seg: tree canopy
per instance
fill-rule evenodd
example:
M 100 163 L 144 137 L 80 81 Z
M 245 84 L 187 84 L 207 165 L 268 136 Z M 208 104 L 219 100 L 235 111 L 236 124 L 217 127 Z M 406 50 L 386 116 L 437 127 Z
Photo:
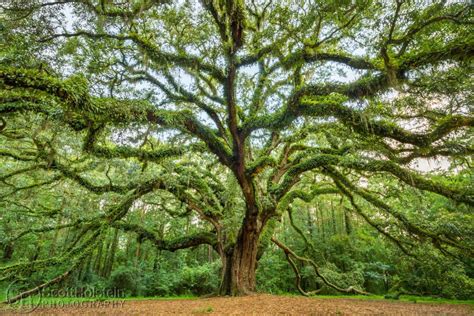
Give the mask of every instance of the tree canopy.
M 307 263 L 326 286 L 345 292 L 366 293 L 361 287 L 343 287 L 326 278 L 317 261 L 294 252 L 278 235 L 291 226 L 316 257 L 316 247 L 308 234 L 321 216 L 313 214 L 305 224 L 301 219 L 316 203 L 328 209 L 328 200 L 343 214 L 346 233 L 351 235 L 351 221 L 362 221 L 408 257 L 418 257 L 422 244 L 464 264 L 473 258 L 472 232 L 474 197 L 472 166 L 474 120 L 472 66 L 474 47 L 472 6 L 466 2 L 444 1 L 301 0 L 297 1 L 243 0 L 159 1 L 67 0 L 63 1 L 16 1 L 1 4 L 0 23 L 0 154 L 1 166 L 0 203 L 5 265 L 0 267 L 2 281 L 55 267 L 56 275 L 39 287 L 45 287 L 70 275 L 101 250 L 109 229 L 136 234 L 139 242 L 148 241 L 158 250 L 174 251 L 206 244 L 217 253 L 221 263 L 220 294 L 242 295 L 255 291 L 257 262 L 271 249 L 281 248 L 296 276 L 298 289 L 305 295 L 298 264 Z M 28 260 L 11 260 L 15 243 L 31 235 L 57 237 L 58 231 L 69 231 L 65 246 Z

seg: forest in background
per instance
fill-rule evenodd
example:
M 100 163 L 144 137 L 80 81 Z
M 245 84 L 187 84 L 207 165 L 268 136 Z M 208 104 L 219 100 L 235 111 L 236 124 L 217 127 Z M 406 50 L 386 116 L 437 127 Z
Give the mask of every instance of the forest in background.
M 32 289 L 28 296 L 46 288 L 123 289 L 128 296 L 243 295 L 252 293 L 347 294 L 415 295 L 462 299 L 474 299 L 473 136 L 473 65 L 474 41 L 472 5 L 462 1 L 275 1 L 241 0 L 163 1 L 68 0 L 62 1 L 8 1 L 0 4 L 0 289 L 14 282 L 18 293 Z
M 416 252 L 416 257 L 408 257 L 395 246 L 379 235 L 372 227 L 345 211 L 338 198 L 329 199 L 325 198 L 307 203 L 298 203 L 292 211 L 293 224 L 288 216 L 284 216 L 277 237 L 299 254 L 315 260 L 327 277 L 336 284 L 347 287 L 353 285 L 374 294 L 387 295 L 391 298 L 401 294 L 473 300 L 474 290 L 472 258 L 462 261 L 442 255 L 439 251 L 429 246 L 420 247 Z M 140 240 L 135 233 L 127 233 L 117 228 L 110 228 L 95 253 L 87 258 L 82 266 L 62 285 L 66 288 L 81 289 L 94 288 L 98 292 L 109 289 L 123 289 L 126 296 L 199 296 L 217 292 L 219 285 L 220 259 L 211 246 L 203 245 L 194 248 L 172 252 L 157 249 L 150 241 Z M 271 245 L 257 264 L 257 291 L 276 294 L 298 293 L 294 273 L 281 250 Z M 72 229 L 66 229 L 59 232 L 52 232 L 39 236 L 30 236 L 15 243 L 13 248 L 5 248 L 2 262 L 7 263 L 21 259 L 33 260 L 50 256 L 65 249 L 79 231 Z M 177 218 L 167 216 L 152 207 L 145 211 L 139 208 L 131 214 L 130 221 L 156 231 L 159 236 L 178 237 L 201 228 L 187 217 Z M 306 289 L 322 289 L 320 294 L 339 294 L 339 292 L 327 287 L 314 276 L 314 272 L 310 266 L 301 266 L 302 286 Z M 439 199 L 420 201 L 420 196 L 406 197 L 405 205 L 410 213 L 427 205 L 448 209 L 454 207 Z M 32 287 L 56 276 L 57 270 L 52 267 L 48 273 L 35 274 L 33 270 L 25 276 L 29 279 L 25 287 Z M 450 229 L 464 224 L 444 224 L 445 218 L 437 218 L 431 214 L 429 223 Z M 95 202 L 81 207 L 94 215 Z M 74 222 L 86 214 L 77 215 L 72 208 L 69 215 Z M 12 218 L 8 227 L 13 230 L 16 222 Z M 471 234 L 468 227 L 463 234 Z M 21 221 L 22 215 L 14 219 Z M 302 227 L 306 228 L 302 237 Z M 4 289 L 9 284 L 4 282 Z

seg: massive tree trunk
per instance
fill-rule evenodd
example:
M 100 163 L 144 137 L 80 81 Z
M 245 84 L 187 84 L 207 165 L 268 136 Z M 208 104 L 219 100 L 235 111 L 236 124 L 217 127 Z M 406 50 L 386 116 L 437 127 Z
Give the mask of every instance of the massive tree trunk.
M 220 291 L 220 295 L 233 295 L 231 296 L 246 295 L 255 292 L 256 286 L 256 279 L 257 257 L 260 233 L 261 231 L 256 218 L 246 218 L 240 231 L 234 247 L 228 249 L 223 257 L 223 262 L 222 277 Z

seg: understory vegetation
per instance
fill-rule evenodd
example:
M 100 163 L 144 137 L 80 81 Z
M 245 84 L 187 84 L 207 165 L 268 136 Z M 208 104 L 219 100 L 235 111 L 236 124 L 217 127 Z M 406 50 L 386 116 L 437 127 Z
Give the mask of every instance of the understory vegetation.
M 398 294 L 467 300 L 474 298 L 474 285 L 472 260 L 461 261 L 444 256 L 432 247 L 420 247 L 416 252 L 416 257 L 408 257 L 363 222 L 352 219 L 350 232 L 348 234 L 344 215 L 335 199 L 333 209 L 308 205 L 294 220 L 297 225 L 309 225 L 307 236 L 313 247 L 308 247 L 297 232 L 289 224 L 278 232 L 279 238 L 298 253 L 306 255 L 317 262 L 323 274 L 332 282 L 343 287 L 356 286 L 371 293 L 393 298 Z M 202 296 L 217 292 L 220 284 L 219 274 L 221 263 L 216 253 L 208 246 L 198 246 L 192 249 L 175 252 L 161 251 L 148 241 L 138 242 L 135 234 L 119 232 L 112 228 L 108 233 L 101 250 L 89 258 L 70 278 L 55 288 L 94 289 L 99 292 L 109 289 L 122 289 L 125 296 Z M 257 275 L 257 292 L 277 294 L 297 293 L 294 274 L 283 253 L 277 247 L 270 247 L 258 262 Z M 67 235 L 56 236 L 57 240 L 53 246 L 54 234 L 39 239 L 35 237 L 25 238 L 21 243 L 17 243 L 15 256 L 11 260 L 47 256 L 53 247 L 61 248 L 67 245 Z M 303 288 L 321 289 L 320 295 L 336 295 L 340 292 L 326 286 L 315 278 L 311 266 L 301 266 Z M 33 273 L 25 281 L 22 288 L 26 290 L 55 277 L 57 272 L 54 267 L 40 275 Z M 181 230 L 171 230 L 167 233 L 179 235 Z M 155 225 L 158 219 L 154 218 L 148 224 Z M 314 214 L 321 216 L 321 220 L 315 221 Z M 283 217 L 282 224 L 289 221 L 288 217 Z M 2 288 L 7 289 L 8 283 L 4 282 Z M 112 251 L 116 255 L 111 258 Z
M 397 300 L 402 295 L 474 300 L 474 282 L 473 63 L 474 49 L 473 6 L 466 1 L 293 0 L 289 1 L 253 0 L 77 0 L 35 1 L 0 1 L 0 288 L 6 289 L 5 301 L 10 304 L 46 291 L 66 289 L 105 291 L 120 289 L 124 295 L 137 297 L 222 295 L 237 296 L 258 293 L 317 295 L 378 295 Z

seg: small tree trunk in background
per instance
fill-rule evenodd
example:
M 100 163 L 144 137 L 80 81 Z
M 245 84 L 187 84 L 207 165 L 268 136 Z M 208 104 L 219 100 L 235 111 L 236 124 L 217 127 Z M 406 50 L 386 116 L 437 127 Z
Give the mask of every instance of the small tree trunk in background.
M 384 270 L 384 288 L 386 293 L 388 293 L 388 292 L 390 288 L 389 276 L 387 270 Z
M 68 245 L 71 238 L 74 234 L 74 227 L 69 227 L 71 228 L 68 228 L 64 237 L 64 240 L 62 246 L 62 250 L 64 251 L 66 250 Z
M 4 248 L 3 255 L 3 260 L 8 261 L 6 260 L 11 260 L 13 256 L 14 250 L 14 246 L 12 242 L 8 242 L 5 246 Z
M 207 250 L 208 248 L 208 262 L 211 263 L 213 262 L 213 251 L 212 246 L 208 245 Z
M 333 203 L 333 201 L 331 201 L 331 218 L 332 216 L 333 235 L 336 235 L 337 233 L 337 223 L 336 218 L 335 211 Z
M 153 271 L 156 272 L 159 270 L 159 259 L 161 252 L 161 250 L 157 249 L 156 254 L 154 258 L 153 265 Z
M 134 261 L 134 265 L 137 266 L 140 261 L 140 259 L 142 255 L 142 241 L 138 241 L 136 248 Z M 143 208 L 142 208 L 138 210 L 140 219 L 139 222 L 141 226 L 142 224 L 143 226 L 145 213 Z
M 10 260 L 13 256 L 14 249 L 14 245 L 13 242 L 9 241 L 4 244 L 2 259 L 6 261 Z M 9 235 L 13 235 L 13 230 L 11 226 L 9 225 L 10 221 L 9 219 L 2 223 L 3 229 L 7 236 Z
M 114 234 L 112 240 L 110 244 L 110 248 L 108 249 L 108 253 L 107 260 L 105 266 L 104 277 L 109 277 L 111 273 L 113 266 L 115 258 L 115 253 L 117 248 L 118 242 L 118 230 L 116 227 L 114 230 Z
M 352 225 L 350 215 L 348 211 L 346 210 L 344 210 L 344 216 L 345 230 L 347 235 L 350 235 L 352 232 Z
M 190 218 L 188 215 L 186 218 L 185 232 L 186 236 L 189 232 L 190 225 L 191 223 Z
M 143 245 L 142 248 L 142 252 L 141 259 L 143 262 L 147 262 L 148 261 L 149 253 L 149 247 L 146 247 L 146 245 Z
M 324 224 L 323 211 L 319 203 L 318 203 L 317 207 L 317 211 L 319 211 L 319 218 L 318 222 L 320 223 L 320 229 L 321 237 L 324 243 L 325 239 L 325 233 Z
M 136 240 L 131 234 L 127 234 L 127 240 L 125 250 L 125 255 L 127 259 L 128 260 L 133 259 L 132 253 L 131 255 L 131 250 L 133 241 Z M 107 246 L 106 249 L 108 249 Z
M 35 249 L 35 251 L 33 255 L 30 259 L 30 261 L 34 261 L 38 259 L 39 255 L 40 255 L 41 247 L 39 243 L 37 243 Z
M 95 262 L 94 264 L 94 268 L 93 268 L 96 273 L 96 274 L 100 274 L 101 270 L 102 262 L 102 254 L 103 250 L 104 242 L 102 239 L 99 244 L 98 249 Z
M 107 236 L 104 238 L 105 244 L 103 251 L 104 251 L 103 256 L 103 263 L 101 268 L 100 275 L 103 277 L 105 277 L 107 273 L 108 264 L 110 256 L 110 250 L 112 242 L 108 233 L 107 232 Z M 130 239 L 127 245 L 127 255 L 128 253 L 128 247 L 130 243 Z
M 60 230 L 55 230 L 52 242 L 49 250 L 49 254 L 50 256 L 54 256 L 56 252 L 57 243 L 59 235 Z M 57 225 L 61 225 L 63 221 L 63 215 L 61 212 L 57 220 Z M 65 200 L 64 198 L 61 205 L 61 209 L 63 209 L 65 204 Z
M 39 257 L 41 251 L 41 247 L 39 242 L 37 242 L 36 245 L 33 255 L 29 258 L 30 263 L 31 262 L 36 261 Z M 34 270 L 34 268 L 28 268 L 27 272 L 25 273 L 27 277 L 31 276 L 33 274 Z
M 79 270 L 79 272 L 78 279 L 84 281 L 90 270 L 90 268 L 92 260 L 92 256 L 88 256 L 86 260 L 81 266 Z
M 56 247 L 59 234 L 59 230 L 55 230 L 53 238 L 51 242 L 50 248 L 49 250 L 49 254 L 50 256 L 54 256 L 56 252 Z M 62 221 L 60 218 L 58 221 L 58 225 L 60 225 Z
M 135 264 L 137 264 L 140 259 L 141 253 L 141 242 L 138 242 L 136 247 L 135 256 Z
M 310 206 L 308 209 L 307 207 L 307 224 L 308 226 L 310 239 L 313 240 L 314 234 L 314 220 L 312 214 L 312 210 Z
M 159 249 L 157 249 L 155 255 L 153 265 L 153 270 L 154 272 L 158 271 L 160 267 L 159 265 L 159 261 L 161 254 L 161 250 Z M 164 233 L 164 224 L 161 224 L 158 228 L 157 233 L 159 238 L 162 239 L 163 239 Z

